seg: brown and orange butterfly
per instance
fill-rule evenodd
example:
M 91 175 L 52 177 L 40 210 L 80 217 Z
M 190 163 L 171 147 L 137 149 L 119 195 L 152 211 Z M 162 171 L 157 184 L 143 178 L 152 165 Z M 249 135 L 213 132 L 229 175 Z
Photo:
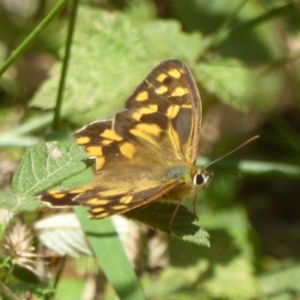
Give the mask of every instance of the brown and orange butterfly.
M 73 134 L 78 144 L 85 147 L 88 157 L 95 159 L 95 181 L 91 184 L 80 188 L 51 191 L 42 195 L 41 200 L 54 207 L 69 206 L 81 204 L 87 207 L 92 218 L 105 218 L 116 214 L 120 214 L 161 198 L 179 200 L 191 195 L 196 195 L 198 191 L 207 185 L 212 174 L 195 167 L 194 164 L 197 157 L 201 123 L 201 102 L 198 90 L 190 70 L 179 60 L 168 60 L 162 62 L 155 68 L 151 72 L 127 100 L 125 104 L 125 110 L 116 114 L 112 120 L 98 121 L 88 125 Z M 176 213 L 175 211 L 170 222 L 170 226 Z

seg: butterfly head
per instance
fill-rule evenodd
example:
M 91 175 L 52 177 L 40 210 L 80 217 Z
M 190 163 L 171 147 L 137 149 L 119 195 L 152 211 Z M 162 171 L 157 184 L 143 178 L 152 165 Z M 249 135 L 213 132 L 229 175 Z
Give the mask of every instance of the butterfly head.
M 209 184 L 213 175 L 213 173 L 208 171 L 205 169 L 197 168 L 193 166 L 191 167 L 183 166 L 185 167 L 174 167 L 169 169 L 167 173 L 167 177 L 169 178 L 176 179 L 183 182 L 185 185 L 190 187 L 194 190 L 199 190 L 207 187 Z

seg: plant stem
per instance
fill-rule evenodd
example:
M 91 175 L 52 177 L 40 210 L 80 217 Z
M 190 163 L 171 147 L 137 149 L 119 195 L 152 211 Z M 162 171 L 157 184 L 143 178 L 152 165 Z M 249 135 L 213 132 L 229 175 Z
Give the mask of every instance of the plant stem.
M 244 6 L 249 0 L 243 0 L 235 9 L 223 23 L 220 27 L 216 33 L 211 36 L 202 51 L 202 53 L 200 57 L 199 56 L 200 61 L 202 57 L 211 49 L 227 38 L 230 32 L 228 28 L 229 24 L 233 21 L 234 17 L 239 13 Z
M 59 12 L 66 3 L 69 0 L 60 0 L 55 6 L 52 10 L 42 21 L 27 37 L 11 54 L 9 58 L 3 64 L 0 69 L 0 78 L 4 73 L 13 63 L 28 47 L 31 43 L 36 37 L 53 19 Z
M 55 112 L 52 127 L 53 130 L 56 130 L 60 128 L 60 122 L 61 108 L 63 100 L 63 96 L 65 85 L 68 68 L 73 37 L 75 30 L 75 24 L 77 13 L 79 2 L 79 0 L 73 0 L 71 8 L 69 21 L 68 28 L 66 44 L 64 59 L 63 61 L 61 75 L 58 90 L 56 101 Z

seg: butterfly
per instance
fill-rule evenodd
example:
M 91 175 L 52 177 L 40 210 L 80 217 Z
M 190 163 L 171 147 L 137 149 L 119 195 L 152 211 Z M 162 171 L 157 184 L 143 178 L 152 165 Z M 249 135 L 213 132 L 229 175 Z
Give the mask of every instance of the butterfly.
M 150 73 L 125 102 L 125 110 L 115 114 L 111 120 L 98 121 L 85 126 L 74 134 L 77 144 L 84 147 L 89 158 L 94 159 L 95 163 L 95 179 L 93 183 L 74 189 L 54 190 L 41 195 L 41 201 L 55 207 L 79 205 L 87 206 L 91 218 L 104 218 L 117 214 L 121 214 L 159 199 L 171 199 L 180 202 L 185 197 L 195 195 L 209 183 L 213 174 L 194 166 L 198 153 L 202 112 L 200 96 L 192 74 L 186 65 L 178 60 L 173 59 L 164 61 L 154 68 Z M 170 227 L 178 209 L 179 203 L 170 221 Z

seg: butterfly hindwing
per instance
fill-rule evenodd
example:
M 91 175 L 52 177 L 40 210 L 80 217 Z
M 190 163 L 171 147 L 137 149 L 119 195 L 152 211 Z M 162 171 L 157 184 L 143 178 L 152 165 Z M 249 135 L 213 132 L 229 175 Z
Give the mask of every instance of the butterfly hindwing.
M 77 202 L 86 206 L 88 206 L 88 210 L 92 218 L 104 218 L 115 214 L 119 214 L 148 203 L 149 202 L 158 198 L 159 196 L 164 194 L 178 185 L 178 183 L 169 181 L 163 182 L 154 182 L 148 183 L 144 186 L 124 186 L 124 188 L 116 189 L 110 191 L 106 190 L 99 190 L 99 188 L 88 190 L 80 195 L 77 196 L 76 201 Z
M 54 191 L 42 194 L 42 201 L 43 201 L 55 207 L 70 206 L 74 206 L 80 204 L 87 206 L 91 217 L 94 218 L 104 218 L 115 214 L 119 214 L 148 203 L 149 202 L 161 196 L 178 185 L 178 182 L 167 180 L 164 182 L 148 182 L 143 186 L 138 186 L 124 185 L 120 187 L 107 190 L 107 187 L 103 186 L 88 185 L 77 189 Z

